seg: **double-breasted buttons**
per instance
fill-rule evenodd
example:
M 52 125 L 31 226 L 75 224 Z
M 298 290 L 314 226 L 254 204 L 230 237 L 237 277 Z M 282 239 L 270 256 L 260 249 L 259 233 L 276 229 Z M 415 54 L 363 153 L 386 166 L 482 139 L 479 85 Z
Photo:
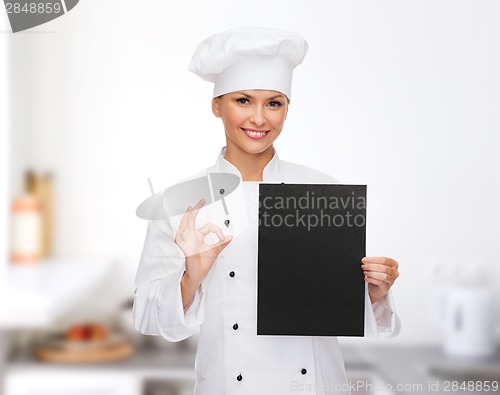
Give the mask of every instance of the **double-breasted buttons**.
M 227 218 L 224 222 L 225 226 L 229 228 L 230 222 L 229 218 L 228 220 Z M 238 323 L 234 323 L 232 327 L 235 331 L 239 329 Z M 241 374 L 239 374 L 236 378 L 237 381 L 242 381 L 243 378 Z M 235 275 L 235 272 L 230 270 L 229 275 L 232 279 Z M 222 196 L 225 192 L 225 190 L 221 188 L 219 191 L 219 192 Z M 224 208 L 226 208 L 225 205 L 224 201 L 223 200 Z M 225 210 L 226 212 L 227 215 L 227 210 Z
M 308 372 L 307 371 L 304 367 L 301 371 L 301 374 L 304 375 Z
M 223 196 L 221 199 L 224 207 L 224 210 L 227 216 L 228 212 L 225 201 Z M 230 222 L 228 219 L 224 221 L 224 224 L 227 226 L 225 227 L 229 227 Z M 224 195 L 225 191 L 222 187 L 219 191 L 220 195 Z

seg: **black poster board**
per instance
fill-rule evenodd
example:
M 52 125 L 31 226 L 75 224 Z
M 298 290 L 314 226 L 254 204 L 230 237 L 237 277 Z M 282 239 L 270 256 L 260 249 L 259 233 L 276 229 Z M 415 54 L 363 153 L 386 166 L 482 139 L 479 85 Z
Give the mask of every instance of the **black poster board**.
M 366 185 L 316 184 L 268 184 L 260 183 L 259 188 L 258 280 L 257 301 L 257 335 L 357 336 L 364 336 L 365 283 L 361 260 L 366 254 Z

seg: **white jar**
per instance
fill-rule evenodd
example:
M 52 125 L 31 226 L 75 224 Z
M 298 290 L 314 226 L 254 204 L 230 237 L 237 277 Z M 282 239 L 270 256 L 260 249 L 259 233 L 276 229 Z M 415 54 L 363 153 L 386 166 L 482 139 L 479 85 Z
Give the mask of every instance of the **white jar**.
M 40 260 L 41 246 L 41 218 L 40 205 L 37 199 L 31 195 L 27 195 L 14 200 L 12 204 L 11 233 L 11 263 L 34 263 Z

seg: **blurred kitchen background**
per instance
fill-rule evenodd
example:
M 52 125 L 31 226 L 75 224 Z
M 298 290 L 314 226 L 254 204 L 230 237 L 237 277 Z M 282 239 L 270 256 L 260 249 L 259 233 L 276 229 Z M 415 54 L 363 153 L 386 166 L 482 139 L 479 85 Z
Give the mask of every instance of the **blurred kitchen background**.
M 435 393 L 443 390 L 447 380 L 488 383 L 493 393 L 500 379 L 499 339 L 500 335 L 500 266 L 497 259 L 500 240 L 500 114 L 500 3 L 496 1 L 313 1 L 233 2 L 225 0 L 182 2 L 111 0 L 83 0 L 65 16 L 24 32 L 11 34 L 6 14 L 0 8 L 0 133 L 0 226 L 0 364 L 4 395 L 191 394 L 196 338 L 176 344 L 135 333 L 130 324 L 135 275 L 147 224 L 135 216 L 136 206 L 149 195 L 148 176 L 157 190 L 212 164 L 225 141 L 221 122 L 212 115 L 210 105 L 212 86 L 186 70 L 197 43 L 210 34 L 239 25 L 271 26 L 299 31 L 311 45 L 304 63 L 295 70 L 292 101 L 285 127 L 276 145 L 280 158 L 320 169 L 347 183 L 368 184 L 368 227 L 367 254 L 391 256 L 400 262 L 400 277 L 392 290 L 403 327 L 400 336 L 393 339 L 340 338 L 350 378 L 374 386 L 356 389 L 356 393 Z M 467 393 L 481 392 L 475 384 Z

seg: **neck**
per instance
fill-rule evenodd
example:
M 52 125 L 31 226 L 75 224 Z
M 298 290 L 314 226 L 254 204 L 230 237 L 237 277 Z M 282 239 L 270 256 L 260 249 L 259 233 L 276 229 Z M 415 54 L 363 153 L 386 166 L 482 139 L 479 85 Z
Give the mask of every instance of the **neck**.
M 242 176 L 243 181 L 263 181 L 263 171 L 265 167 L 270 161 L 274 154 L 274 149 L 272 145 L 270 146 L 264 151 L 260 153 L 249 153 L 236 146 L 228 141 L 226 147 L 224 158 L 238 169 Z

